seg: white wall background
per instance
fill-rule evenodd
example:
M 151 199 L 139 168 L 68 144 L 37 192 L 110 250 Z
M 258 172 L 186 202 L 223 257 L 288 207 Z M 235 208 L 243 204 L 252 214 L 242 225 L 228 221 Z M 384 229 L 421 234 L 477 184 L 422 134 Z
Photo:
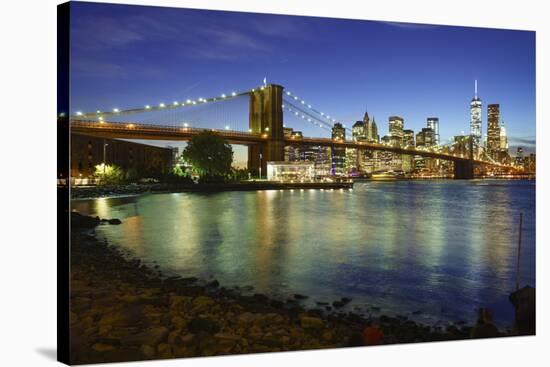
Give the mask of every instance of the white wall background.
M 16 1 L 2 1 L 0 15 L 1 38 L 0 119 L 1 158 L 0 229 L 0 366 L 41 366 L 55 363 L 56 337 L 56 235 L 55 215 L 56 197 L 55 181 L 56 163 L 56 0 Z M 498 365 L 502 366 L 541 365 L 548 355 L 545 351 L 549 344 L 548 273 L 549 253 L 547 246 L 550 239 L 548 225 L 548 154 L 550 139 L 543 125 L 550 81 L 548 75 L 550 40 L 548 14 L 544 1 L 472 0 L 439 1 L 435 0 L 334 1 L 304 0 L 164 0 L 110 2 L 248 11 L 380 20 L 537 30 L 537 156 L 538 160 L 537 195 L 537 309 L 538 336 L 534 337 L 510 338 L 479 341 L 448 342 L 304 352 L 294 352 L 244 356 L 201 358 L 135 363 L 131 366 L 273 366 L 290 365 L 333 366 L 342 365 L 373 366 L 412 365 L 433 366 Z

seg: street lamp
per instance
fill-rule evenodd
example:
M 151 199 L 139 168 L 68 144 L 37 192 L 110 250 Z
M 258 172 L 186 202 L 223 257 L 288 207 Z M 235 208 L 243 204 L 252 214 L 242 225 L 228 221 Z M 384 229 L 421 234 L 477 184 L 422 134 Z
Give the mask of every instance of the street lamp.
M 261 181 L 262 173 L 262 153 L 260 153 L 259 156 L 259 178 Z
M 106 148 L 108 145 L 109 144 L 104 142 L 106 141 L 104 139 L 103 152 L 103 179 L 105 179 L 106 169 Z

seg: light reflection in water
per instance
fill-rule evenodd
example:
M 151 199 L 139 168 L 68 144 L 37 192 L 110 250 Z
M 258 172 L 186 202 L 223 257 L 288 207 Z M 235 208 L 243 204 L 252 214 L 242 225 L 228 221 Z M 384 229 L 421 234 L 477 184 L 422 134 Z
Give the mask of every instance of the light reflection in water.
M 97 229 L 100 234 L 146 261 L 159 263 L 165 273 L 176 273 L 184 276 L 215 277 L 224 286 L 253 285 L 256 291 L 284 297 L 294 293 L 308 294 L 312 305 L 317 301 L 331 301 L 344 296 L 353 298 L 352 306 L 380 306 L 384 312 L 405 314 L 411 318 L 411 312 L 419 310 L 423 314 L 414 316 L 421 321 L 475 319 L 477 307 L 491 307 L 498 323 L 505 326 L 512 322 L 513 311 L 506 298 L 514 286 L 517 237 L 517 216 L 524 211 L 525 229 L 523 240 L 522 283 L 535 286 L 535 182 L 505 181 L 400 181 L 357 183 L 353 191 L 328 190 L 237 192 L 209 194 L 157 194 L 137 197 L 73 201 L 73 209 L 105 218 L 121 218 L 124 224 L 117 226 L 102 225 Z

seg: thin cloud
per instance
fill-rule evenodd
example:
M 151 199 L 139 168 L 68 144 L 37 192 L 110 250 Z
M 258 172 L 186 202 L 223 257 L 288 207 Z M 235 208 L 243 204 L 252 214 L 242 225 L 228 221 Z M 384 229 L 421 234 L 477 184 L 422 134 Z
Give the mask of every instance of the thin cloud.
M 406 23 L 401 22 L 381 21 L 379 21 L 379 23 L 395 27 L 411 30 L 432 29 L 442 27 L 438 25 L 428 24 Z
M 516 145 L 522 145 L 535 146 L 536 144 L 536 138 L 534 137 L 509 137 L 509 143 L 512 143 Z

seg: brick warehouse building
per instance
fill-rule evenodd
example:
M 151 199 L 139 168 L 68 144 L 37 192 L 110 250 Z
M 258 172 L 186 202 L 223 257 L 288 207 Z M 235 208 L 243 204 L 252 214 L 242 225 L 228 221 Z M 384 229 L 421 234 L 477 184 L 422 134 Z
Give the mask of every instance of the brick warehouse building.
M 120 167 L 124 170 L 135 169 L 139 177 L 149 177 L 168 173 L 172 167 L 174 162 L 173 148 L 165 148 L 114 139 L 106 139 L 76 134 L 71 134 L 71 176 L 76 178 L 81 177 L 92 177 L 95 171 L 95 166 L 103 163 L 104 145 L 105 143 L 105 160 L 107 165 L 112 164 Z

